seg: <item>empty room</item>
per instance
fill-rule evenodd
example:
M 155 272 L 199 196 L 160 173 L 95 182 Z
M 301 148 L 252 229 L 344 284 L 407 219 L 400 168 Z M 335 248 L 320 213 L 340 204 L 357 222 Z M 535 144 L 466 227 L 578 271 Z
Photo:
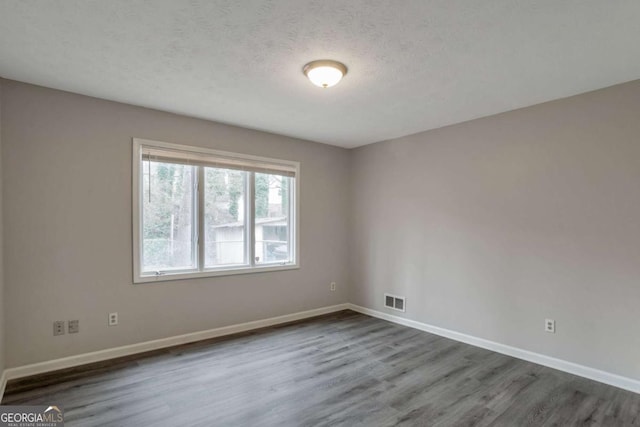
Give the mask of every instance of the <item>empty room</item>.
M 636 0 L 351 0 L 0 0 L 0 427 L 107 426 L 640 426 L 640 2 Z

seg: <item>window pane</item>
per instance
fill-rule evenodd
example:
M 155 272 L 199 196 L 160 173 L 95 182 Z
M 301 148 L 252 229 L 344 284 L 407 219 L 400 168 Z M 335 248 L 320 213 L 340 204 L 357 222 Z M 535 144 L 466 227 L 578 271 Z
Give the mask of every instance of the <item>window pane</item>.
M 290 191 L 292 178 L 269 174 L 255 173 L 255 263 L 287 262 L 291 260 L 290 253 Z
M 195 195 L 194 191 L 195 167 L 177 164 L 143 161 L 143 237 L 142 270 L 146 272 L 185 269 L 196 269 L 196 260 L 194 234 L 194 205 Z
M 245 221 L 246 182 L 247 172 L 236 170 L 204 167 L 204 199 L 205 267 L 210 268 L 220 266 L 236 264 L 246 264 L 245 233 L 246 226 Z

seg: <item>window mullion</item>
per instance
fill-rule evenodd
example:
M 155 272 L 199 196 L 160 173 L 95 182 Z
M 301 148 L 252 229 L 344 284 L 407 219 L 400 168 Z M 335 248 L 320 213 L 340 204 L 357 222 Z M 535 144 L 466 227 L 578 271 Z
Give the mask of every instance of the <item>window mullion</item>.
M 288 203 L 289 201 L 288 212 L 289 213 L 288 222 L 289 248 L 288 246 L 289 257 L 288 262 L 291 263 L 297 262 L 295 250 L 297 244 L 295 241 L 296 237 L 296 233 L 294 233 L 296 220 L 295 211 L 295 205 L 297 202 L 295 198 L 296 190 L 295 186 L 297 182 L 290 178 L 286 178 L 288 181 Z
M 205 255 L 205 241 L 204 218 L 205 204 L 204 185 L 205 181 L 204 176 L 204 167 L 200 166 L 197 166 L 197 176 L 196 187 L 197 191 L 196 216 L 196 227 L 194 227 L 197 231 L 197 265 L 198 271 L 203 271 L 205 263 L 204 261 Z
M 248 221 L 248 237 L 247 241 L 249 246 L 248 251 L 249 261 L 249 265 L 254 268 L 256 263 L 255 260 L 255 172 L 249 172 L 248 175 L 249 184 L 248 205 L 248 215 L 246 216 Z

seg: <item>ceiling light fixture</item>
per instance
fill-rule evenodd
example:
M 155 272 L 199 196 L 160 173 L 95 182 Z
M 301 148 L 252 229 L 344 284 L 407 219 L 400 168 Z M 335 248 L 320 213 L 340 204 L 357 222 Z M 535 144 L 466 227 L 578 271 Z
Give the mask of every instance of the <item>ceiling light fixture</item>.
M 332 87 L 338 83 L 347 72 L 347 67 L 343 64 L 339 62 L 331 60 L 318 60 L 307 63 L 303 68 L 304 73 L 314 85 L 324 88 Z

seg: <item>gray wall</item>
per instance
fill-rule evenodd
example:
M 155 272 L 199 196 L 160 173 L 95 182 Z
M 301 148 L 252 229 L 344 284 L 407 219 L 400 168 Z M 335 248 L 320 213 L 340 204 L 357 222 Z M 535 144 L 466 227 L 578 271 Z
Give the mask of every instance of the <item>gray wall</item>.
M 2 173 L 2 94 L 2 80 L 0 80 L 0 376 L 5 366 L 5 326 L 4 319 L 5 315 L 4 300 L 4 279 L 3 256 L 3 217 L 2 213 L 3 211 L 2 200 L 3 196 Z
M 347 258 L 348 152 L 344 149 L 101 100 L 5 80 L 2 84 L 2 118 L 5 225 L 5 275 L 6 321 L 7 367 L 12 367 L 97 350 L 306 310 L 346 302 Z M 297 161 L 301 161 L 301 266 L 300 270 L 132 285 L 131 143 L 132 136 Z M 52 337 L 53 320 L 80 319 L 80 334 Z M 119 327 L 107 327 L 107 313 L 119 311 Z M 338 282 L 338 292 L 329 292 L 330 281 Z
M 640 324 L 637 313 L 640 298 L 640 140 L 640 81 L 395 140 L 367 146 L 352 151 L 8 81 L 0 80 L 2 159 L 0 176 L 4 185 L 4 275 L 6 365 L 10 367 L 350 301 L 382 311 L 382 294 L 386 291 L 408 296 L 405 317 L 640 379 Z M 133 136 L 301 161 L 301 216 L 302 266 L 300 270 L 137 285 L 132 285 L 131 206 L 131 140 Z M 81 319 L 81 334 L 53 338 L 50 324 L 55 320 Z M 557 334 L 543 332 L 543 319 L 556 318 Z M 107 312 L 120 312 L 120 326 L 107 328 Z M 336 293 L 327 290 L 332 279 L 340 284 Z
M 363 147 L 352 151 L 351 302 L 383 311 L 383 295 L 385 291 L 407 296 L 407 318 L 639 379 L 640 375 L 640 119 L 640 80 L 627 84 L 394 140 Z M 555 318 L 558 332 L 554 335 L 543 332 L 544 318 Z

